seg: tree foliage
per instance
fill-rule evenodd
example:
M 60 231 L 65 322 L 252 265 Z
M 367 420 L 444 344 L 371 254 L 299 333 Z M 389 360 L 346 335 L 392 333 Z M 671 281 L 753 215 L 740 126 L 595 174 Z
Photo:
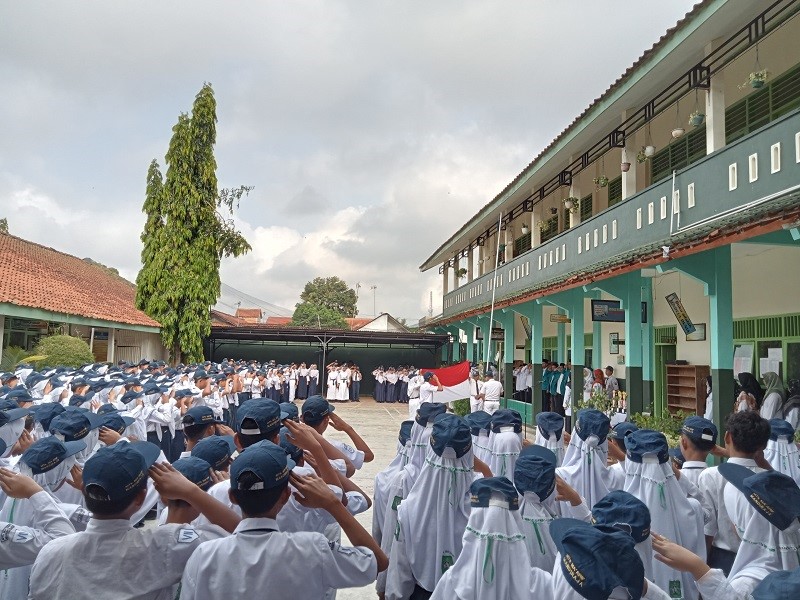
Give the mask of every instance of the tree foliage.
M 170 350 L 173 360 L 198 361 L 203 357 L 202 339 L 210 334 L 210 309 L 219 298 L 221 285 L 219 270 L 222 257 L 239 256 L 252 249 L 246 239 L 236 230 L 232 216 L 240 201 L 252 188 L 246 187 L 218 190 L 214 152 L 216 137 L 216 103 L 211 85 L 205 84 L 195 98 L 191 115 L 181 114 L 175 126 L 166 156 L 166 176 L 163 181 L 156 160 L 150 165 L 146 198 L 143 210 L 148 216 L 142 236 L 142 271 L 137 278 L 137 306 L 161 324 L 162 342 Z
M 355 317 L 357 313 L 357 293 L 338 277 L 334 276 L 325 278 L 318 277 L 306 284 L 300 297 L 302 302 L 330 309 L 342 317 Z
M 304 302 L 297 305 L 292 317 L 291 326 L 327 329 L 349 329 L 344 317 L 336 311 L 328 307 L 315 304 L 311 302 Z
M 0 234 L 8 234 L 9 232 L 8 222 L 7 218 L 0 218 Z
M 38 368 L 63 366 L 76 368 L 86 364 L 93 363 L 95 360 L 88 344 L 80 338 L 67 335 L 54 335 L 41 338 L 35 349 L 35 354 L 44 357 L 36 363 Z

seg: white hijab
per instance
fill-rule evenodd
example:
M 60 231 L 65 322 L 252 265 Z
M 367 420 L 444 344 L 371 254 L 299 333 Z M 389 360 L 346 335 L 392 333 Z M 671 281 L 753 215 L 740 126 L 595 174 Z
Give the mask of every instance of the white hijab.
M 517 459 L 522 448 L 522 434 L 515 432 L 513 426 L 503 428 L 493 436 L 490 456 L 488 465 L 494 477 L 506 477 L 513 482 L 514 470 Z
M 741 491 L 732 485 L 726 485 L 724 491 L 725 507 L 741 542 L 728 578 L 730 582 L 738 576 L 747 575 L 757 579 L 762 579 L 771 572 L 783 570 L 790 571 L 800 566 L 800 524 L 796 519 L 787 530 L 781 531 L 755 510 Z
M 558 600 L 585 600 L 566 580 L 563 575 L 560 564 L 561 558 L 559 553 L 552 572 L 552 595 L 546 597 Z M 626 589 L 622 587 L 616 587 L 611 594 L 608 600 L 630 600 L 630 595 Z
M 387 498 L 393 479 L 402 468 L 406 465 L 408 449 L 410 446 L 410 439 L 405 445 L 401 446 L 398 440 L 397 454 L 387 467 L 375 476 L 373 500 L 373 524 L 372 533 L 376 541 L 380 544 L 382 535 L 386 506 Z
M 559 467 L 564 464 L 565 450 L 563 439 L 557 439 L 555 432 L 549 432 L 549 436 L 547 438 L 542 434 L 541 429 L 537 426 L 534 444 L 542 446 L 552 451 L 556 457 L 556 466 Z
M 570 447 L 565 455 L 563 465 L 557 469 L 557 474 L 561 477 L 580 494 L 590 508 L 611 491 L 613 486 L 612 482 L 613 478 L 606 465 L 608 448 L 606 439 L 600 444 L 597 436 L 591 434 L 585 441 L 574 432 L 570 441 Z
M 462 539 L 462 550 L 454 565 L 441 577 L 430 600 L 496 600 L 504 600 L 528 597 L 531 586 L 530 578 L 531 572 L 518 512 L 509 510 L 507 501 L 493 497 L 488 507 L 473 507 Z
M 686 497 L 675 477 L 668 462 L 660 463 L 656 455 L 644 455 L 640 464 L 629 457 L 626 461 L 626 477 L 624 490 L 639 499 L 649 508 L 651 517 L 651 530 L 679 544 L 705 559 L 705 541 L 703 535 L 703 514 L 697 501 Z M 681 584 L 682 598 L 698 598 L 698 593 L 693 578 L 690 574 L 677 571 L 658 561 L 653 561 L 652 572 L 655 584 L 664 590 L 670 589 L 670 581 L 680 580 Z
M 800 455 L 796 444 L 785 436 L 781 436 L 774 440 L 770 439 L 764 451 L 764 456 L 775 471 L 786 475 L 794 479 L 800 486 Z
M 410 435 L 410 445 L 408 462 L 414 465 L 418 471 L 421 469 L 425 461 L 426 454 L 430 447 L 430 438 L 433 426 L 433 419 L 432 417 L 424 427 L 415 420 Z
M 1 458 L 7 458 L 10 456 L 13 449 L 13 445 L 18 441 L 25 428 L 25 418 L 21 418 L 7 423 L 0 428 L 0 437 L 6 444 L 6 449 Z
M 522 530 L 525 535 L 525 540 L 531 567 L 539 568 L 549 573 L 553 568 L 557 551 L 556 546 L 550 534 L 550 522 L 554 520 L 560 516 L 556 503 L 554 490 L 548 498 L 541 500 L 534 491 L 526 491 L 523 496 L 521 505 L 519 510 L 522 523 Z
M 489 431 L 485 429 L 481 429 L 478 436 L 473 436 L 473 451 L 476 458 L 488 465 L 491 456 Z
M 452 448 L 446 448 L 440 458 L 430 447 L 424 465 L 409 495 L 402 502 L 398 511 L 398 519 L 410 567 L 414 578 L 424 589 L 432 591 L 442 574 L 443 557 L 448 554 L 453 560 L 457 559 L 462 547 L 462 535 L 466 527 L 470 511 L 469 487 L 474 479 L 472 449 L 468 450 L 462 457 L 456 458 Z

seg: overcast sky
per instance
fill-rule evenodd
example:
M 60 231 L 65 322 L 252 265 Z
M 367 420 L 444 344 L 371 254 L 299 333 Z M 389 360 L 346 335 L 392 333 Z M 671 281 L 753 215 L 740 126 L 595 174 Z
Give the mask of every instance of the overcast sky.
M 188 110 L 205 80 L 213 84 L 218 104 L 217 174 L 221 186 L 255 185 L 237 215 L 242 230 L 254 249 L 248 256 L 223 262 L 222 281 L 264 300 L 292 309 L 305 282 L 317 276 L 339 275 L 352 286 L 361 282 L 359 313 L 373 314 L 372 285 L 376 285 L 376 310 L 415 320 L 427 313 L 429 291 L 434 291 L 434 312 L 441 310 L 441 278 L 435 270 L 420 274 L 417 266 L 519 173 L 529 161 L 692 6 L 689 0 L 594 1 L 343 1 L 4 2 L 0 10 L 0 210 L 15 235 L 115 267 L 133 281 L 139 268 L 146 170 L 153 157 L 162 162 L 177 115 Z

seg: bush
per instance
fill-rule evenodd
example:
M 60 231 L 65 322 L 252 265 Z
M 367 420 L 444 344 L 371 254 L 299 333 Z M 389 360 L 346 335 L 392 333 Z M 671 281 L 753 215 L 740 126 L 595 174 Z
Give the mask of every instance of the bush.
M 631 415 L 631 419 L 640 429 L 648 429 L 662 432 L 666 437 L 670 446 L 673 447 L 677 446 L 680 438 L 683 421 L 694 413 L 686 413 L 681 410 L 677 411 L 674 415 L 664 408 L 661 415 L 637 413 Z
M 454 414 L 462 417 L 470 413 L 470 403 L 469 399 L 460 399 L 453 402 L 453 410 Z
M 24 362 L 25 359 L 32 355 L 31 353 L 20 347 L 15 346 L 11 346 L 3 350 L 2 362 L 0 360 L 0 371 L 4 371 L 13 372 L 16 368 L 18 364 Z
M 36 347 L 36 354 L 45 357 L 36 363 L 38 367 L 50 367 L 63 366 L 76 368 L 95 361 L 88 344 L 79 338 L 66 335 L 53 335 L 41 339 Z

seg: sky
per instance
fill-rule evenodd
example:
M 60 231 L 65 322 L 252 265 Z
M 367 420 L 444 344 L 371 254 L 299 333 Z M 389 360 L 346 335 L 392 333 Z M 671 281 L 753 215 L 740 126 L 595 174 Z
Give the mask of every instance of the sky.
M 413 321 L 428 313 L 429 293 L 433 292 L 435 315 L 441 311 L 441 278 L 436 269 L 421 274 L 418 266 L 520 172 L 560 132 L 693 6 L 688 0 L 436 1 L 193 1 L 71 2 L 3 2 L 0 10 L 0 217 L 7 217 L 11 234 L 111 266 L 133 282 L 140 267 L 142 208 L 148 165 L 155 157 L 163 167 L 172 128 L 181 112 L 188 112 L 204 81 L 212 83 L 218 105 L 217 173 L 220 187 L 255 186 L 236 214 L 237 224 L 254 249 L 246 256 L 222 261 L 222 282 L 262 300 L 293 309 L 307 280 L 337 275 L 353 287 L 359 282 L 359 314 L 389 313 Z

